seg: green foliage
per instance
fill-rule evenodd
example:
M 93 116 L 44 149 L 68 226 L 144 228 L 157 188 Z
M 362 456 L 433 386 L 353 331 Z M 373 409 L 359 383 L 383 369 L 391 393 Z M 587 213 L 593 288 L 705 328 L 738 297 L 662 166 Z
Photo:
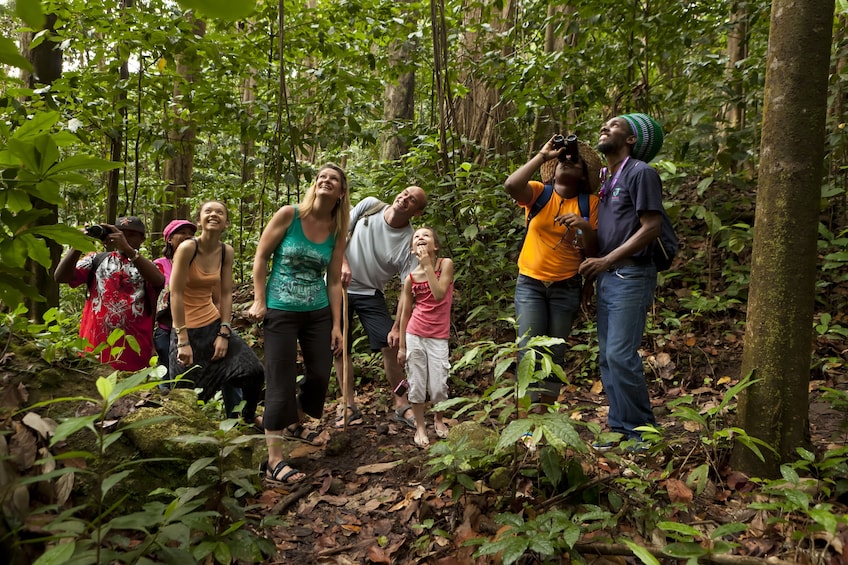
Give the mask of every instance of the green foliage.
M 13 130 L 6 126 L 0 127 L 0 223 L 0 301 L 15 305 L 22 297 L 39 298 L 35 290 L 29 283 L 25 264 L 30 258 L 46 268 L 52 267 L 50 253 L 45 239 L 51 239 L 61 244 L 70 244 L 81 250 L 93 250 L 92 240 L 77 230 L 63 225 L 38 225 L 37 220 L 48 215 L 50 211 L 33 205 L 37 201 L 57 205 L 63 202 L 59 187 L 64 184 L 85 184 L 89 180 L 80 173 L 85 170 L 105 171 L 119 164 L 80 154 L 61 155 L 60 147 L 73 143 L 74 139 L 68 132 L 53 132 L 60 115 L 56 112 L 42 112 Z
M 179 4 L 185 8 L 196 10 L 202 14 L 217 18 L 229 20 L 236 20 L 244 18 L 248 16 L 254 11 L 256 4 L 256 0 L 179 0 Z
M 111 456 L 112 448 L 129 429 L 148 426 L 164 421 L 170 417 L 147 418 L 109 431 L 104 424 L 107 414 L 118 400 L 157 387 L 158 381 L 149 379 L 159 369 L 153 368 L 122 378 L 116 373 L 96 381 L 99 398 L 60 398 L 32 405 L 28 410 L 68 401 L 86 401 L 100 405 L 98 414 L 65 418 L 55 429 L 49 446 L 54 447 L 75 435 L 88 432 L 94 435 L 94 449 L 48 456 L 55 470 L 20 479 L 14 487 L 2 495 L 4 500 L 19 487 L 79 475 L 88 476 L 91 490 L 85 502 L 64 511 L 54 506 L 33 510 L 49 518 L 44 527 L 47 536 L 35 540 L 12 537 L 15 543 L 46 543 L 48 548 L 35 563 L 41 565 L 56 563 L 79 564 L 125 562 L 229 563 L 233 560 L 261 562 L 275 551 L 273 543 L 253 531 L 258 526 L 249 506 L 243 504 L 244 496 L 256 494 L 257 489 L 249 479 L 254 473 L 244 469 L 224 469 L 223 461 L 239 446 L 265 436 L 246 436 L 232 433 L 237 421 L 228 419 L 211 435 L 174 438 L 178 441 L 207 443 L 217 447 L 217 456 L 198 459 L 189 467 L 186 478 L 192 485 L 159 488 L 150 493 L 140 511 L 122 512 L 127 496 L 117 488 L 146 466 L 164 459 L 140 458 L 121 460 Z M 67 457 L 86 461 L 85 467 L 57 465 Z M 6 518 L 11 524 L 17 521 L 9 514 Z M 48 463 L 47 458 L 35 463 Z
M 735 426 L 725 427 L 730 410 L 735 406 L 735 402 L 739 394 L 757 381 L 748 375 L 735 384 L 724 393 L 719 403 L 713 406 L 705 407 L 693 406 L 695 399 L 690 395 L 682 396 L 669 402 L 669 407 L 673 408 L 670 417 L 686 422 L 692 422 L 698 426 L 699 444 L 717 475 L 721 470 L 720 465 L 724 460 L 724 456 L 734 442 L 743 445 L 754 453 L 761 460 L 765 460 L 761 449 L 775 450 L 765 442 L 748 434 L 745 430 Z M 642 428 L 643 438 L 650 441 L 660 441 L 663 435 L 661 430 L 651 427 Z
M 505 527 L 494 540 L 479 538 L 469 540 L 465 545 L 478 545 L 479 549 L 475 552 L 474 557 L 500 555 L 502 562 L 506 565 L 516 562 L 524 556 L 528 556 L 539 562 L 556 556 L 570 553 L 582 534 L 595 530 L 613 520 L 612 514 L 598 507 L 587 506 L 574 510 L 554 510 L 540 514 L 531 519 L 526 519 L 520 515 L 509 513 L 501 513 L 495 521 Z

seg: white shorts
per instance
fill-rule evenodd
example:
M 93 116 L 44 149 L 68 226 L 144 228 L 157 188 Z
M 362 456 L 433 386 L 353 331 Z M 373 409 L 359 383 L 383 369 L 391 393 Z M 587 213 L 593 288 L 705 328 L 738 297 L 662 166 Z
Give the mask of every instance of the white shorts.
M 448 399 L 448 379 L 450 367 L 448 339 L 426 338 L 407 333 L 406 337 L 407 355 L 407 379 L 409 383 L 408 399 L 411 403 L 425 403 L 429 394 L 429 399 L 434 403 Z

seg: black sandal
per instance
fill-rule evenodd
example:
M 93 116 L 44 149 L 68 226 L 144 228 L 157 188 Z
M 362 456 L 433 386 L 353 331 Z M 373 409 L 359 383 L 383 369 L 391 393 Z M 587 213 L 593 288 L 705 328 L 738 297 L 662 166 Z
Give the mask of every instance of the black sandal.
M 242 420 L 242 424 L 246 430 L 246 431 L 255 433 L 264 434 L 265 431 L 264 426 L 264 419 L 261 415 L 257 415 L 250 421 Z
M 335 421 L 334 427 L 338 429 L 345 427 L 345 416 L 347 419 L 347 426 L 361 425 L 364 422 L 362 413 L 356 405 L 349 405 L 341 416 L 338 417 Z M 347 415 L 348 410 L 351 412 Z
M 322 442 L 316 441 L 320 436 L 319 432 L 305 428 L 302 424 L 297 424 L 295 429 L 287 428 L 284 433 L 285 438 L 303 442 L 312 446 L 320 446 L 324 444 Z
M 305 479 L 307 476 L 297 469 L 289 465 L 286 461 L 282 460 L 275 466 L 273 470 L 270 470 L 267 458 L 260 464 L 260 475 L 262 479 L 269 483 L 283 485 L 294 485 Z M 290 481 L 291 477 L 298 474 L 304 474 L 302 478 Z M 280 473 L 288 466 L 289 471 L 280 476 Z

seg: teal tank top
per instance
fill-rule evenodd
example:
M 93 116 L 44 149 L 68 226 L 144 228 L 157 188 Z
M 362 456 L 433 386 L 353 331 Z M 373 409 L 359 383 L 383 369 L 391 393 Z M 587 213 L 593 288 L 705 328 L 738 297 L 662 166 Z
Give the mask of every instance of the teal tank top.
M 266 295 L 267 307 L 279 310 L 301 312 L 318 310 L 329 305 L 325 276 L 335 245 L 335 237 L 332 233 L 324 242 L 317 244 L 309 240 L 303 233 L 298 207 L 294 206 L 295 216 L 285 235 L 273 254 L 271 270 L 266 287 Z

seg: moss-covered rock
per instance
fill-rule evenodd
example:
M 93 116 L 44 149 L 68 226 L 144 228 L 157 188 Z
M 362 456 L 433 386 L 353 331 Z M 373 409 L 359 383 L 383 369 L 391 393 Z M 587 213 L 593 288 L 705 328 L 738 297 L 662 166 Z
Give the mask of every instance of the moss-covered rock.
M 453 444 L 466 441 L 469 447 L 486 451 L 492 451 L 498 440 L 498 434 L 494 431 L 476 422 L 469 421 L 459 423 L 451 428 L 447 439 L 449 443 Z

